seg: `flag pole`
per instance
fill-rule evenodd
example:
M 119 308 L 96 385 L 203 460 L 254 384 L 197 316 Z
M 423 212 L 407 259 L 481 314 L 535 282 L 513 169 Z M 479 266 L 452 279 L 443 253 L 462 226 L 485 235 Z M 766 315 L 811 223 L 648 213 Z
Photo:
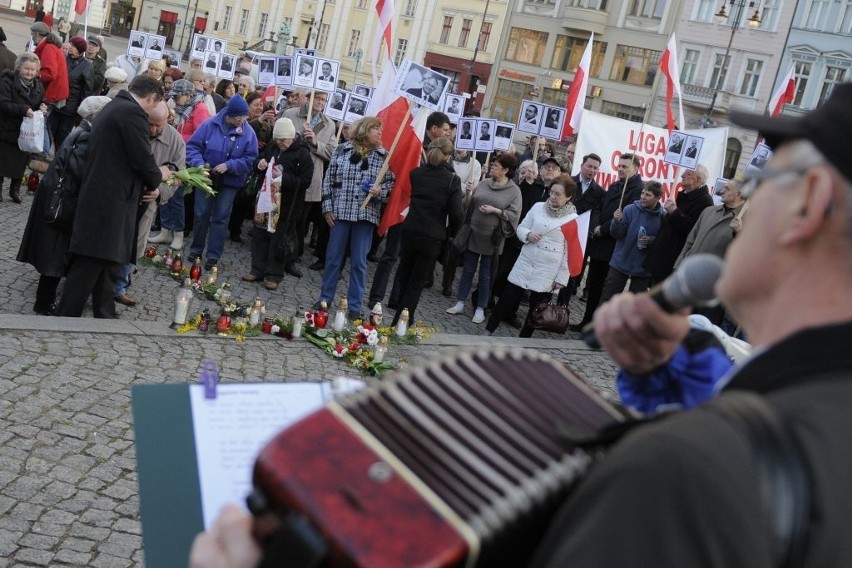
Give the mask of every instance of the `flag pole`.
M 400 124 L 382 167 L 379 172 L 373 185 L 371 191 L 379 187 L 383 179 L 389 168 L 389 163 L 392 156 L 395 151 L 404 130 L 408 125 L 409 120 L 411 116 L 414 105 L 413 101 L 409 100 L 409 106 Z M 361 210 L 365 209 L 367 205 L 373 197 L 373 193 L 369 193 L 364 199 L 360 207 Z
M 660 77 L 660 73 L 657 73 L 655 77 L 651 95 L 643 116 L 643 120 L 641 124 L 637 141 L 637 149 L 632 153 L 636 158 L 641 151 L 642 145 L 642 135 L 645 125 L 649 118 L 652 106 L 656 98 Z M 626 191 L 626 185 L 630 178 L 625 178 L 622 189 L 618 208 L 621 209 Z M 679 128 L 683 128 L 682 124 Z
M 84 33 L 83 37 L 88 39 L 88 28 L 89 12 L 92 1 L 93 0 L 88 0 L 86 6 L 84 25 Z

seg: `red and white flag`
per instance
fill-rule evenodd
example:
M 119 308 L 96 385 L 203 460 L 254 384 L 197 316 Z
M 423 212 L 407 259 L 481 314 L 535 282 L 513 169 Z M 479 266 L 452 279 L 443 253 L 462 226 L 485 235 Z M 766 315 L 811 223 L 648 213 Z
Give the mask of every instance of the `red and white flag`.
M 382 39 L 384 39 L 388 58 L 391 58 L 392 41 L 393 35 L 392 26 L 392 22 L 394 15 L 394 9 L 393 0 L 377 0 L 376 9 L 379 18 L 374 39 L 372 53 L 372 66 L 374 83 L 376 78 L 376 66 L 379 59 L 379 55 L 381 48 Z
M 384 147 L 389 150 L 399 129 L 403 129 L 394 151 L 389 160 L 389 168 L 397 177 L 383 212 L 378 229 L 379 235 L 384 235 L 390 227 L 403 221 L 408 212 L 411 196 L 411 188 L 409 174 L 414 168 L 419 167 L 426 119 L 431 111 L 423 106 L 416 116 L 412 117 L 409 111 L 410 102 L 393 91 L 397 76 L 396 70 L 391 60 L 387 59 L 379 82 L 374 90 L 374 94 L 366 111 L 366 116 L 376 116 L 383 121 L 383 131 L 382 142 Z
M 796 84 L 795 77 L 795 67 L 791 66 L 789 70 L 770 100 L 768 109 L 771 116 L 775 117 L 781 115 L 784 105 L 792 103 L 795 97 Z
M 569 94 L 566 104 L 566 117 L 561 138 L 564 140 L 578 131 L 582 117 L 589 81 L 590 69 L 594 36 L 594 33 L 592 33 L 582 56 L 570 87 Z
M 591 211 L 587 211 L 573 220 L 561 226 L 561 230 L 566 240 L 567 246 L 567 251 L 569 275 L 572 277 L 582 274 L 589 228 Z
M 685 126 L 678 63 L 675 34 L 673 33 L 661 58 L 659 64 L 661 70 L 667 79 L 666 92 L 666 104 L 667 126 L 669 133 L 676 129 L 683 129 Z M 676 123 L 672 111 L 672 102 L 674 93 L 676 93 L 678 98 L 678 119 Z
M 77 14 L 83 15 L 87 11 L 88 0 L 76 0 L 74 11 Z

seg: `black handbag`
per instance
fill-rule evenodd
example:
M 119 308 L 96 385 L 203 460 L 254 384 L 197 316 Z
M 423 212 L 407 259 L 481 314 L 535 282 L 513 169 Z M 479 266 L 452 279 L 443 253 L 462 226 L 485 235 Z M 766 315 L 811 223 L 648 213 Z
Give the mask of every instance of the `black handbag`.
M 541 302 L 534 306 L 530 311 L 528 318 L 528 324 L 534 329 L 563 334 L 568 328 L 570 311 L 568 305 L 558 303 L 557 299 L 558 295 L 554 292 L 549 300 Z
M 452 246 L 456 253 L 456 254 L 461 255 L 467 251 L 469 238 L 471 233 L 471 226 L 470 224 L 474 206 L 472 196 L 466 208 L 464 221 L 452 240 Z
M 62 231 L 71 232 L 77 201 L 77 193 L 76 188 L 72 187 L 68 179 L 64 176 L 60 176 L 52 189 L 47 201 L 47 206 L 44 219 L 46 223 Z

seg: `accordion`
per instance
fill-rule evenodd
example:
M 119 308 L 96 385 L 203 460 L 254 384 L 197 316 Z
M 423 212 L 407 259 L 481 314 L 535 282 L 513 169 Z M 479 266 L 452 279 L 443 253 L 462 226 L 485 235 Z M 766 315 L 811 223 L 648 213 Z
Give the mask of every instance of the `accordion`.
M 591 440 L 602 429 L 624 420 L 622 413 L 599 396 L 564 365 L 544 355 L 528 350 L 496 349 L 457 354 L 397 374 L 375 387 L 356 392 L 328 405 L 278 434 L 263 448 L 255 464 L 249 507 L 256 516 L 256 534 L 266 548 L 264 565 L 396 567 L 515 566 L 527 563 L 557 507 L 591 463 L 593 456 L 578 446 L 577 440 Z M 280 533 L 275 547 L 273 530 Z

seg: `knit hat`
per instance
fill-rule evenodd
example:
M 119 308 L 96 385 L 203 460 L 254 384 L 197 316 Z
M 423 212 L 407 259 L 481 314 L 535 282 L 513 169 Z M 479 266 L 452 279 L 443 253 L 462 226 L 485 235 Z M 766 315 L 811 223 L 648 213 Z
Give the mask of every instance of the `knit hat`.
M 87 39 L 88 43 L 91 43 L 95 45 L 100 48 L 101 47 L 102 47 L 103 40 L 98 38 L 100 37 L 95 35 L 89 35 Z
M 188 80 L 184 79 L 179 79 L 173 83 L 172 87 L 169 93 L 170 96 L 174 97 L 184 95 L 192 95 L 195 93 L 195 89 L 193 83 Z
M 225 117 L 242 116 L 248 116 L 249 112 L 247 103 L 240 95 L 234 95 L 229 100 L 225 110 Z M 175 85 L 177 85 L 176 81 Z
M 105 80 L 112 82 L 120 83 L 126 81 L 127 77 L 127 73 L 119 67 L 114 66 L 109 68 L 105 72 Z
M 43 36 L 47 36 L 51 30 L 49 28 L 44 22 L 40 21 L 31 25 L 30 30 L 32 32 L 36 32 Z
M 273 139 L 277 140 L 282 139 L 291 139 L 295 137 L 296 132 L 295 127 L 291 119 L 284 117 L 276 121 L 273 128 Z
M 86 118 L 101 111 L 112 99 L 106 96 L 89 96 L 84 99 L 79 106 L 77 111 L 80 117 Z
M 74 36 L 69 39 L 69 43 L 75 47 L 78 52 L 82 54 L 86 52 L 88 45 L 87 41 L 82 37 L 78 36 Z

